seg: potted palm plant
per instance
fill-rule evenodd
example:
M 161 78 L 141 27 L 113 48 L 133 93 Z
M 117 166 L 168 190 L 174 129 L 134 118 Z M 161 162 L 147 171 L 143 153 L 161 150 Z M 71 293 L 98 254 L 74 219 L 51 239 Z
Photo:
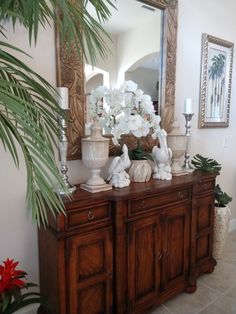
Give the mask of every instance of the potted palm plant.
M 55 160 L 53 146 L 57 145 L 59 134 L 57 115 L 64 115 L 58 105 L 57 94 L 54 88 L 39 75 L 13 55 L 14 53 L 23 54 L 25 53 L 7 42 L 7 32 L 3 25 L 7 23 L 13 24 L 13 29 L 20 24 L 24 26 L 29 35 L 29 41 L 36 44 L 40 25 L 44 27 L 48 24 L 55 22 L 66 48 L 75 47 L 78 52 L 94 61 L 97 52 L 104 57 L 107 51 L 102 34 L 107 35 L 99 22 L 109 19 L 110 13 L 108 6 L 113 5 L 111 0 L 102 0 L 98 1 L 92 0 L 75 1 L 63 0 L 26 0 L 22 1 L 14 0 L 1 0 L 0 5 L 0 35 L 3 39 L 0 39 L 0 143 L 11 155 L 17 167 L 19 166 L 19 147 L 23 154 L 27 172 L 27 208 L 31 215 L 33 220 L 40 224 L 46 225 L 48 220 L 46 208 L 50 209 L 52 213 L 63 213 L 63 204 L 59 196 L 55 194 L 52 187 L 55 181 L 66 191 L 66 187 L 58 171 Z M 96 20 L 87 11 L 87 4 L 93 5 L 97 16 Z
M 226 193 L 222 191 L 222 190 L 218 183 L 215 188 L 215 200 L 214 221 L 214 232 L 213 251 L 213 255 L 215 259 L 220 259 L 222 256 L 223 250 L 229 229 L 230 219 L 230 208 L 226 205 L 228 205 L 228 203 L 232 201 L 232 198 Z

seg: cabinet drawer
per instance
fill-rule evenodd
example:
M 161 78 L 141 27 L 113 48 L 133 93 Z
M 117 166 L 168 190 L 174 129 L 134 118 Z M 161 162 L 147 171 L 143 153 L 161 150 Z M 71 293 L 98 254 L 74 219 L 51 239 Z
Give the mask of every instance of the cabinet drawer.
M 186 189 L 181 189 L 170 192 L 157 195 L 150 197 L 142 198 L 129 201 L 129 215 L 131 215 L 154 208 L 158 206 L 167 205 L 172 205 L 170 204 L 177 201 L 181 201 L 188 200 L 190 197 L 190 190 L 185 188 Z
M 93 206 L 94 207 L 84 208 L 75 209 L 72 211 L 68 212 L 67 221 L 67 227 L 68 229 L 77 227 L 78 226 L 84 226 L 91 225 L 97 223 L 111 220 L 111 208 L 109 203 L 105 204 L 104 204 Z
M 215 185 L 215 181 L 205 181 L 207 182 L 203 182 L 199 183 L 198 188 L 198 192 L 204 192 L 214 190 Z

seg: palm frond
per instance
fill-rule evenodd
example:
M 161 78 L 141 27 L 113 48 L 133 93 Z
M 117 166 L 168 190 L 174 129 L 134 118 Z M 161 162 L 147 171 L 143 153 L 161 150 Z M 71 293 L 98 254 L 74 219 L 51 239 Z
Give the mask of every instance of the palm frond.
M 10 20 L 15 27 L 17 21 L 28 29 L 30 44 L 33 38 L 36 45 L 38 35 L 39 25 L 45 26 L 48 25 L 54 21 L 58 27 L 61 39 L 67 44 L 68 49 L 73 46 L 77 48 L 78 52 L 83 54 L 88 60 L 87 56 L 93 62 L 95 62 L 97 53 L 104 57 L 109 50 L 105 43 L 103 36 L 110 38 L 108 34 L 101 25 L 101 22 L 108 20 L 111 15 L 110 8 L 115 8 L 114 3 L 116 1 L 106 0 L 85 0 L 79 1 L 57 0 L 26 0 L 22 1 L 14 0 L 2 0 L 0 7 L 0 20 Z M 88 2 L 94 7 L 98 21 L 90 15 L 87 9 Z
M 47 208 L 54 214 L 64 212 L 63 204 L 59 196 L 53 192 L 52 186 L 55 181 L 67 193 L 67 189 L 58 171 L 53 152 L 53 145 L 57 143 L 59 132 L 57 120 L 58 115 L 64 115 L 63 111 L 58 107 L 56 92 L 50 84 L 25 64 L 8 52 L 11 48 L 18 53 L 25 53 L 4 41 L 0 41 L 0 140 L 5 148 L 11 155 L 16 165 L 19 166 L 17 142 L 21 149 L 25 160 L 27 175 L 27 209 L 33 220 L 40 224 L 46 225 L 48 221 Z M 0 7 L 0 22 L 10 21 L 14 28 L 19 23 L 27 29 L 30 45 L 34 39 L 36 45 L 40 25 L 44 27 L 54 21 L 62 37 L 68 48 L 75 47 L 79 53 L 89 58 L 91 62 L 95 61 L 97 53 L 104 57 L 108 49 L 103 38 L 108 35 L 101 26 L 101 22 L 106 21 L 110 16 L 109 7 L 114 7 L 113 0 L 85 0 L 79 1 L 57 0 L 1 0 Z M 87 10 L 87 4 L 93 4 L 97 15 L 97 19 L 92 17 Z M 0 34 L 6 38 L 6 30 L 0 25 Z
M 0 48 L 0 138 L 5 149 L 9 151 L 16 165 L 20 165 L 16 145 L 16 141 L 19 144 L 24 156 L 27 172 L 27 206 L 28 212 L 32 214 L 33 221 L 47 225 L 47 218 L 46 207 L 54 213 L 58 211 L 64 213 L 63 205 L 59 196 L 55 194 L 52 187 L 55 181 L 66 191 L 63 181 L 58 171 L 55 160 L 53 150 L 53 144 L 58 136 L 59 132 L 57 120 L 57 115 L 63 115 L 62 111 L 58 106 L 54 92 L 52 88 L 45 80 L 35 73 L 20 61 Z

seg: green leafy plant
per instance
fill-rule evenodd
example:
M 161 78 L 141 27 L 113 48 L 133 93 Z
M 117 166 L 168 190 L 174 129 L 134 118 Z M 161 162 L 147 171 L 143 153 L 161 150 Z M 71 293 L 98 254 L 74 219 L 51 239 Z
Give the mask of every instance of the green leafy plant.
M 19 167 L 18 147 L 16 143 L 18 143 L 26 164 L 27 176 L 27 211 L 37 223 L 46 225 L 48 221 L 46 207 L 53 213 L 64 213 L 64 208 L 59 196 L 55 194 L 52 187 L 56 181 L 66 193 L 67 189 L 58 171 L 55 161 L 53 146 L 57 144 L 59 135 L 59 129 L 56 116 L 64 114 L 58 105 L 56 92 L 50 84 L 25 64 L 11 54 L 11 50 L 24 55 L 23 51 L 7 43 L 7 32 L 2 25 L 6 22 L 12 24 L 14 29 L 18 23 L 25 27 L 29 36 L 29 42 L 37 43 L 39 25 L 45 26 L 54 22 L 67 49 L 74 46 L 79 53 L 94 62 L 97 53 L 104 57 L 108 51 L 104 43 L 103 37 L 106 33 L 100 24 L 111 16 L 107 5 L 113 5 L 111 0 L 84 0 L 80 1 L 58 0 L 0 0 L 0 35 L 3 39 L 0 43 L 0 140 L 5 149 L 10 153 L 17 167 Z M 88 3 L 95 8 L 97 19 L 93 18 L 87 10 Z
M 144 151 L 143 150 L 140 145 L 140 139 L 138 139 L 137 142 L 137 147 L 128 151 L 129 156 L 130 160 L 152 160 L 153 162 L 153 159 L 151 155 L 152 154 L 147 153 Z
M 218 183 L 215 187 L 215 206 L 218 207 L 226 207 L 227 204 L 232 201 L 232 197 L 230 197 L 227 193 L 222 191 L 222 190 Z
M 37 287 L 37 285 L 33 283 L 26 283 L 26 277 L 27 273 L 21 270 L 16 269 L 19 263 L 19 262 L 15 261 L 12 259 L 6 259 L 0 267 L 0 314 L 10 314 L 14 313 L 18 310 L 28 305 L 36 303 L 43 304 L 45 308 L 50 308 L 48 303 L 45 298 L 36 292 L 24 292 L 29 288 L 33 287 Z
M 216 160 L 209 158 L 201 156 L 203 155 L 197 154 L 196 154 L 191 161 L 191 162 L 195 168 L 203 171 L 210 172 L 218 172 L 221 170 L 221 166 Z
M 221 169 L 221 166 L 216 160 L 209 158 L 204 157 L 199 154 L 198 154 L 193 157 L 192 161 L 191 161 L 195 168 L 203 171 L 210 172 L 217 172 L 219 173 Z M 232 201 L 232 197 L 231 197 L 226 193 L 222 191 L 219 185 L 220 184 L 217 184 L 214 191 L 215 195 L 215 206 L 218 207 L 225 207 L 228 203 Z

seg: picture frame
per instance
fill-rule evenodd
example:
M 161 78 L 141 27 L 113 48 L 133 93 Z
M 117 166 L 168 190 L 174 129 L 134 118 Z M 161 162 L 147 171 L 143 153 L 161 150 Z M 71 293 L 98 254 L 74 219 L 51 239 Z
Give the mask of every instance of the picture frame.
M 199 128 L 220 127 L 229 127 L 230 102 L 231 96 L 232 74 L 233 56 L 234 45 L 233 43 L 205 33 L 202 36 L 202 55 L 201 78 L 200 96 L 199 115 Z

